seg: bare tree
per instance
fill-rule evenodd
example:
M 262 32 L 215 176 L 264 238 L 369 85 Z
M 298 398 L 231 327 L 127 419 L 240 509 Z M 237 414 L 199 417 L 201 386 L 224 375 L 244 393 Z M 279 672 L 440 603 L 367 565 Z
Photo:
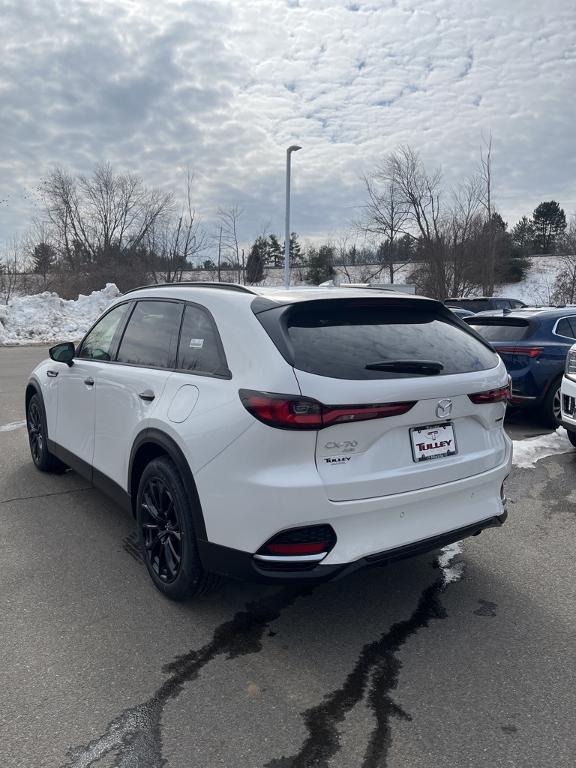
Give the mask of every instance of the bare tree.
M 551 298 L 554 303 L 576 304 L 576 213 L 573 217 L 567 232 L 564 236 L 560 245 L 561 253 L 559 257 L 559 269 L 554 284 Z
M 418 153 L 406 144 L 387 157 L 381 167 L 382 178 L 394 186 L 395 194 L 408 213 L 401 229 L 418 241 L 418 255 L 421 265 L 414 271 L 425 278 L 426 292 L 441 299 L 447 296 L 447 258 L 443 216 L 441 205 L 441 172 L 437 169 L 430 173 L 426 170 Z
M 488 138 L 483 137 L 483 145 L 480 151 L 480 174 L 483 185 L 481 197 L 481 202 L 486 214 L 487 228 L 487 243 L 483 287 L 483 294 L 489 296 L 494 293 L 495 275 L 495 234 L 493 218 L 494 211 L 492 197 L 492 133 L 490 132 Z
M 3 253 L 0 256 L 0 301 L 7 306 L 10 300 L 16 292 L 23 284 L 26 257 L 22 244 L 18 239 L 14 238 L 5 248 Z
M 369 176 L 364 176 L 364 181 L 368 199 L 363 208 L 362 218 L 358 227 L 366 234 L 377 238 L 380 244 L 376 252 L 378 261 L 381 265 L 381 271 L 387 270 L 390 283 L 394 283 L 396 274 L 405 267 L 407 262 L 398 263 L 395 246 L 399 234 L 403 233 L 410 214 L 410 206 L 404 195 L 400 193 L 394 173 L 390 174 L 390 164 L 386 163 Z
M 161 217 L 169 212 L 173 204 L 173 194 L 146 188 L 140 176 L 130 173 L 115 173 L 109 164 L 99 164 L 91 176 L 80 175 L 77 179 L 61 168 L 54 169 L 41 183 L 40 187 L 48 220 L 51 224 L 61 256 L 72 265 L 80 258 L 88 263 L 95 263 L 108 257 L 111 252 L 117 255 L 129 250 L 133 251 L 142 246 L 150 231 Z
M 219 262 L 220 262 L 222 247 L 226 249 L 228 256 L 227 260 L 231 263 L 233 269 L 237 274 L 237 279 L 240 284 L 242 281 L 242 268 L 239 238 L 239 221 L 244 211 L 236 204 L 226 208 L 219 208 L 217 214 L 220 225 L 219 248 Z
M 146 243 L 150 259 L 152 276 L 156 282 L 178 282 L 182 280 L 184 271 L 192 266 L 194 262 L 206 249 L 208 245 L 206 234 L 200 223 L 192 201 L 192 188 L 193 176 L 188 170 L 186 182 L 186 193 L 184 205 L 177 217 L 169 213 L 156 219 L 146 236 Z

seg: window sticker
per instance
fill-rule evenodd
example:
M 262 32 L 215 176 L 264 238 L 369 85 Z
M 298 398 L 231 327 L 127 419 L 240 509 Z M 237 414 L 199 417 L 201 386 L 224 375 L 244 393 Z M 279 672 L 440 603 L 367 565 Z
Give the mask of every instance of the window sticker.
M 189 346 L 190 348 L 201 349 L 203 348 L 204 343 L 204 339 L 200 339 L 192 338 L 190 341 Z

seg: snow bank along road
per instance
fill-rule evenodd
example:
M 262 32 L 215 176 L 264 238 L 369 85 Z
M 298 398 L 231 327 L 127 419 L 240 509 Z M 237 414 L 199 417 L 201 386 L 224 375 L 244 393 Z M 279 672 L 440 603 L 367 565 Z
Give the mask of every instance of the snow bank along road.
M 134 544 L 132 521 L 74 473 L 48 477 L 35 472 L 29 460 L 21 406 L 26 374 L 45 351 L 25 347 L 0 349 L 0 519 L 2 534 L 2 576 L 0 594 L 0 763 L 4 768 L 93 766 L 275 768 L 449 768 L 572 767 L 576 746 L 573 718 L 575 704 L 576 570 L 576 454 L 559 434 L 540 441 L 519 422 L 510 427 L 520 441 L 519 462 L 509 481 L 510 515 L 507 526 L 430 555 L 312 589 L 279 589 L 227 582 L 200 602 L 184 605 L 168 604 L 147 581 Z

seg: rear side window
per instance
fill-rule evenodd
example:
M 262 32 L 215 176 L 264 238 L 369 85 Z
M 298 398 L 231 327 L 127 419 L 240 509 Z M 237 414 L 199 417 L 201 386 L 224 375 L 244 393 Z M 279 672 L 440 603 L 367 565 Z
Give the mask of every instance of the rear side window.
M 490 342 L 497 341 L 519 341 L 528 338 L 531 334 L 531 327 L 528 321 L 524 320 L 513 320 L 511 319 L 507 322 L 503 320 L 497 324 L 492 324 L 470 323 L 471 327 Z
M 559 321 L 554 332 L 558 335 L 572 339 L 576 339 L 576 318 L 564 318 Z
M 293 307 L 288 319 L 287 328 L 294 355 L 294 366 L 298 369 L 322 376 L 344 379 L 388 379 L 421 376 L 426 373 L 392 369 L 409 360 L 416 366 L 429 361 L 439 365 L 439 375 L 445 375 L 483 370 L 496 367 L 498 360 L 494 353 L 471 334 L 430 310 L 394 308 L 383 306 L 352 306 L 348 303 L 338 306 L 331 301 L 329 306 Z M 378 370 L 371 367 L 380 364 L 388 370 Z
M 210 315 L 203 308 L 193 305 L 187 305 L 185 309 L 180 338 L 177 367 L 183 370 L 210 375 L 229 377 L 229 372 L 218 332 L 214 322 Z
M 174 367 L 175 352 L 182 310 L 182 305 L 174 302 L 160 301 L 139 301 L 136 306 L 129 320 L 121 342 L 117 357 L 118 362 L 143 366 L 166 368 Z

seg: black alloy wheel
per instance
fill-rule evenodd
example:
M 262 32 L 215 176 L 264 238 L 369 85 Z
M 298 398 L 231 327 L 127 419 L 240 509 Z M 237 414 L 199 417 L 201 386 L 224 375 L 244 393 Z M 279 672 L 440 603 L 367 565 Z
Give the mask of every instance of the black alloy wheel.
M 217 577 L 205 571 L 200 560 L 193 523 L 192 507 L 195 489 L 189 488 L 173 461 L 168 456 L 164 455 L 152 460 L 145 468 L 140 478 L 136 503 L 137 528 L 145 564 L 155 586 L 169 599 L 181 601 L 205 593 L 218 581 Z
M 66 465 L 50 452 L 48 448 L 48 437 L 46 425 L 46 421 L 42 402 L 38 394 L 34 394 L 31 398 L 29 402 L 26 415 L 28 436 L 32 460 L 37 469 L 44 472 L 63 473 L 66 469 Z
M 553 429 L 557 428 L 561 422 L 561 376 L 554 381 L 550 385 L 547 392 L 541 407 L 541 416 L 543 425 Z
M 37 467 L 41 464 L 43 457 L 45 445 L 45 440 L 42 415 L 40 411 L 39 404 L 34 396 L 29 404 L 27 423 L 30 448 L 33 461 Z
M 147 562 L 160 580 L 167 584 L 171 583 L 178 577 L 182 559 L 182 530 L 172 494 L 164 481 L 158 477 L 151 477 L 146 483 L 142 491 L 140 523 Z

